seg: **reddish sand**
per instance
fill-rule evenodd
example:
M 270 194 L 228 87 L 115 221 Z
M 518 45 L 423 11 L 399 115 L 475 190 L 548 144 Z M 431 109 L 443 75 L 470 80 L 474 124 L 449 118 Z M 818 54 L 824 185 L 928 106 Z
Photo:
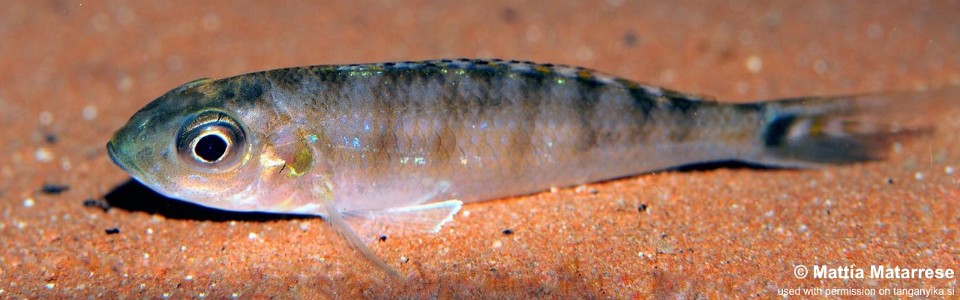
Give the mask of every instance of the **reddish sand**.
M 440 234 L 394 237 L 373 245 L 375 252 L 410 278 L 406 283 L 391 282 L 346 248 L 319 219 L 296 219 L 217 212 L 156 198 L 137 186 L 116 189 L 130 178 L 108 160 L 104 146 L 111 133 L 147 102 L 182 83 L 201 77 L 219 77 L 284 66 L 456 57 L 495 57 L 586 66 L 635 80 L 734 101 L 806 95 L 916 89 L 960 83 L 960 3 L 953 1 L 695 1 L 651 3 L 613 0 L 603 2 L 421 1 L 322 5 L 188 1 L 99 2 L 15 1 L 0 8 L 0 263 L 0 298 L 160 298 L 368 297 L 372 298 L 421 297 L 614 298 L 691 296 L 778 297 L 777 293 L 798 288 L 844 288 L 854 292 L 898 293 L 894 288 L 937 288 L 945 292 L 957 289 L 957 279 L 814 279 L 814 265 L 869 269 L 874 265 L 960 270 L 960 148 L 958 104 L 925 117 L 937 126 L 935 134 L 905 145 L 885 161 L 812 170 L 770 170 L 727 168 L 650 174 L 555 192 L 468 205 Z M 109 211 L 83 205 L 85 199 L 101 199 L 113 191 Z M 42 192 L 44 183 L 70 187 L 61 193 Z M 795 267 L 803 265 L 811 274 L 802 280 L 794 275 Z

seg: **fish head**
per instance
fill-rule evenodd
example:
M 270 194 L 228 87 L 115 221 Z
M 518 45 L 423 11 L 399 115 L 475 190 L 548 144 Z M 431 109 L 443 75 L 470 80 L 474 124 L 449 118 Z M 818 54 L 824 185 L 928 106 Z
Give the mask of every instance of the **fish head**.
M 258 175 L 255 148 L 256 135 L 247 124 L 252 116 L 246 115 L 234 105 L 235 93 L 225 92 L 224 82 L 205 79 L 184 84 L 155 100 L 133 115 L 123 127 L 116 131 L 106 146 L 111 160 L 141 183 L 166 196 L 220 209 L 245 210 L 241 203 L 253 201 L 251 191 L 256 187 Z

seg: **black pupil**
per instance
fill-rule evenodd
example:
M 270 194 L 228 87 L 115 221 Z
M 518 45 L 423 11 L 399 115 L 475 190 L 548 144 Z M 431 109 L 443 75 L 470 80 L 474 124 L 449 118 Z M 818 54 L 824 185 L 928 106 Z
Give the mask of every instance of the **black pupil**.
M 211 134 L 203 137 L 197 142 L 194 151 L 197 156 L 207 162 L 213 162 L 218 160 L 226 153 L 227 143 L 222 137 Z

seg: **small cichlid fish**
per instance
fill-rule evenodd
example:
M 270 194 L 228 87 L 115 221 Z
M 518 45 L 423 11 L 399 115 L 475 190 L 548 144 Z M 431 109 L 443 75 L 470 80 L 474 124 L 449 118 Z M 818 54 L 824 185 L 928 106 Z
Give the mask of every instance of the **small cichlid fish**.
M 735 160 L 772 167 L 802 168 L 881 159 L 894 138 L 916 131 L 898 127 L 885 117 L 903 106 L 881 96 L 802 98 L 742 104 L 720 103 L 575 67 L 516 61 L 459 59 L 416 62 L 316 66 L 271 70 L 217 80 L 203 79 L 184 84 L 148 104 L 115 133 L 107 145 L 110 158 L 138 181 L 166 196 L 224 210 L 306 214 L 324 217 L 356 250 L 389 273 L 399 275 L 365 245 L 372 237 L 391 232 L 412 231 L 437 232 L 465 203 L 519 195 L 704 162 Z

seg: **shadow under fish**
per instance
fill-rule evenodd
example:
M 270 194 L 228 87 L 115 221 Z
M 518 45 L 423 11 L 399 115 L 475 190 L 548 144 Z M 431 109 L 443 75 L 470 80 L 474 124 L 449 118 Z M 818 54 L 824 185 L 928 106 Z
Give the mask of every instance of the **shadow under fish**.
M 173 198 L 167 197 L 152 190 L 132 178 L 119 185 L 102 197 L 114 208 L 135 212 L 144 212 L 150 214 L 157 214 L 169 219 L 175 219 L 218 222 L 237 221 L 267 222 L 279 220 L 308 219 L 321 218 L 317 216 L 307 215 L 254 212 L 241 212 L 222 210 L 199 205 Z

